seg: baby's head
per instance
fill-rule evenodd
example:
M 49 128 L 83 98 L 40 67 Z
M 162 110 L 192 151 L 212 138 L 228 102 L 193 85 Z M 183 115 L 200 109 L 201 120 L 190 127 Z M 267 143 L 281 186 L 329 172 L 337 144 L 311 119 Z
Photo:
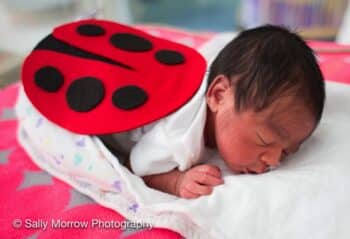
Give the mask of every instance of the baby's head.
M 302 143 L 311 135 L 321 118 L 324 106 L 325 96 L 324 82 L 323 77 L 312 51 L 299 36 L 281 27 L 267 25 L 242 32 L 219 53 L 210 68 L 209 83 L 206 95 L 208 111 L 205 133 L 206 145 L 216 147 L 227 165 L 235 172 L 243 172 L 262 173 L 273 167 L 277 166 L 283 158 L 297 151 Z

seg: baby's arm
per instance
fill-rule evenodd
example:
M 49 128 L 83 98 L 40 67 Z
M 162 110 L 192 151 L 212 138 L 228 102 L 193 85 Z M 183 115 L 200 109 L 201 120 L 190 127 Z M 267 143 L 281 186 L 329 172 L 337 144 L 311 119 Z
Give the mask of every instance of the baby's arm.
M 149 187 L 181 197 L 190 199 L 191 198 L 196 198 L 203 195 L 207 195 L 211 194 L 213 187 L 222 184 L 221 173 L 219 168 L 215 166 L 211 165 L 199 165 L 184 171 L 180 171 L 177 169 L 172 170 L 172 171 L 160 174 L 150 175 L 142 177 L 145 182 Z

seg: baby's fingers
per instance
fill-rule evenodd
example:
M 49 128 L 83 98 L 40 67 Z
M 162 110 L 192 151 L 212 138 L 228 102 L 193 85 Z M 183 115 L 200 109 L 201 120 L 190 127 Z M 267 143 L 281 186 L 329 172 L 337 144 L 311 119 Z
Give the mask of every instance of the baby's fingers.
M 210 186 L 202 185 L 196 182 L 193 182 L 185 186 L 185 189 L 193 193 L 193 194 L 202 195 L 207 195 L 211 194 L 212 190 L 212 187 Z
M 196 172 L 200 172 L 206 174 L 211 175 L 218 178 L 221 178 L 221 173 L 220 169 L 216 166 L 207 164 L 202 164 L 204 165 L 199 165 L 194 168 Z
M 180 193 L 180 196 L 187 199 L 192 199 L 197 198 L 201 195 L 192 192 L 190 191 L 184 187 L 184 189 L 183 187 Z
M 216 186 L 222 184 L 223 184 L 223 180 L 221 178 L 217 177 L 207 174 L 200 172 L 193 172 L 193 180 L 201 184 L 211 186 Z

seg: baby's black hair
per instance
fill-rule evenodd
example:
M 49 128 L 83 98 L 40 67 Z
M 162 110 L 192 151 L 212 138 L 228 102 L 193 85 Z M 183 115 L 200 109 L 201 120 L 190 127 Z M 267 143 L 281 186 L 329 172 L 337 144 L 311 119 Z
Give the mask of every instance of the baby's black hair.
M 292 91 L 295 96 L 302 100 L 315 117 L 315 121 L 318 123 L 322 115 L 325 98 L 325 91 L 324 80 L 322 74 L 312 50 L 301 37 L 285 28 L 280 26 L 265 25 L 257 28 L 247 30 L 242 32 L 222 49 L 210 67 L 209 80 L 209 84 L 213 81 L 216 76 L 222 74 L 231 79 L 234 85 L 235 95 L 235 108 L 238 112 L 253 108 L 257 112 L 263 110 L 280 97 L 288 92 Z

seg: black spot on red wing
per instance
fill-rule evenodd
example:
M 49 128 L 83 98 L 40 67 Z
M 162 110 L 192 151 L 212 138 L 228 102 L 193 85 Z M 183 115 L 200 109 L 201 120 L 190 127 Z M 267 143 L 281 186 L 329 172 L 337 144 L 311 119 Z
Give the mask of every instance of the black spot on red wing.
M 124 69 L 133 70 L 135 69 L 131 66 L 125 64 L 125 63 L 101 56 L 73 46 L 55 38 L 52 34 L 50 34 L 39 43 L 34 49 L 35 50 L 45 50 L 62 53 L 65 54 L 88 59 L 95 60 L 103 62 L 124 68 Z
M 101 27 L 97 25 L 93 24 L 84 24 L 79 26 L 78 26 L 76 30 L 77 30 L 78 34 L 82 35 L 83 36 L 101 36 L 105 34 L 105 30 Z
M 145 103 L 147 101 L 148 97 L 147 93 L 142 89 L 139 87 L 133 85 L 129 85 L 129 86 L 122 87 L 118 89 L 113 93 L 112 100 L 114 105 L 119 108 L 125 110 L 131 110 L 135 108 L 139 107 Z
M 84 77 L 76 80 L 72 82 L 68 89 L 66 93 L 66 99 L 69 106 L 72 110 L 79 112 L 87 112 L 93 109 L 103 100 L 105 93 L 104 85 L 100 80 L 92 77 Z
M 157 61 L 163 64 L 168 65 L 172 65 L 183 64 L 185 61 L 184 55 L 176 51 L 170 50 L 160 50 L 155 53 L 155 57 Z
M 126 51 L 137 52 L 141 52 L 148 51 L 152 50 L 153 46 L 151 42 L 148 40 L 142 37 L 133 34 L 125 33 L 119 33 L 112 35 L 110 39 L 111 44 L 115 47 Z
M 55 67 L 49 66 L 45 66 L 36 71 L 34 77 L 35 84 L 43 90 L 49 92 L 56 92 L 60 89 L 64 82 L 64 78 L 61 72 Z

